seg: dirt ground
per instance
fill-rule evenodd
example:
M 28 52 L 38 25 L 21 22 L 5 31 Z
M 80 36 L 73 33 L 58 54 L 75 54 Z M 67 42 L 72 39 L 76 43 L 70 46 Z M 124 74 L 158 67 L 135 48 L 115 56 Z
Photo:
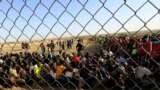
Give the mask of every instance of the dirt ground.
M 15 53 L 17 53 L 22 52 L 21 43 L 19 42 L 15 43 L 7 43 L 1 44 L 0 48 L 1 50 L 0 52 L 3 53 L 9 52 L 10 54 L 10 52 Z M 85 48 L 84 52 L 88 52 L 86 51 L 92 52 L 96 52 L 98 49 L 98 43 L 95 41 L 89 41 L 89 40 L 84 38 L 83 43 L 83 44 L 85 47 Z M 47 50 L 47 43 L 50 43 L 49 39 L 48 41 L 35 41 L 29 43 L 30 49 L 27 51 L 32 52 L 40 52 L 39 45 L 43 42 L 44 42 L 44 44 L 46 47 Z M 77 40 L 75 40 L 73 45 L 71 49 L 67 49 L 65 50 L 68 54 L 69 53 L 76 51 L 76 48 Z M 55 49 L 55 53 L 58 53 L 59 51 L 60 50 L 58 45 L 56 45 Z M 54 41 L 55 44 L 57 41 Z

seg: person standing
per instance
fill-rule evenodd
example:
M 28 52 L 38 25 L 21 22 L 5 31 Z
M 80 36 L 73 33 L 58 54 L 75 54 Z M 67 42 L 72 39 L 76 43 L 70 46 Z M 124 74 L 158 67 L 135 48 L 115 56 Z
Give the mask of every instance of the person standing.
M 50 43 L 47 44 L 48 54 L 50 51 Z
M 80 40 L 78 40 L 78 44 L 76 45 L 76 49 L 79 55 L 81 52 L 84 48 L 84 46 L 82 45 Z
M 50 47 L 51 53 L 53 53 L 55 48 L 55 44 L 54 44 L 53 40 L 51 40 Z
M 63 41 L 62 44 L 62 50 L 65 50 L 65 41 Z
M 142 65 L 148 61 L 146 60 L 150 57 L 152 50 L 152 43 L 149 37 L 150 36 L 145 35 L 142 39 L 142 42 L 138 43 L 138 52 L 139 58 L 141 65 Z
M 62 41 L 59 41 L 59 48 L 61 51 L 62 47 Z
M 23 42 L 21 43 L 22 49 L 23 51 L 25 48 L 25 43 Z
M 43 55 L 45 52 L 45 44 L 44 46 L 43 41 L 40 45 L 41 51 Z

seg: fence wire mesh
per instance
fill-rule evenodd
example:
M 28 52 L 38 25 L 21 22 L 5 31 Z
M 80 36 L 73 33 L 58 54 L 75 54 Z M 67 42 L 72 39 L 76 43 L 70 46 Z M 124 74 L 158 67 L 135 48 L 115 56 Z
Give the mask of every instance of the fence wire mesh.
M 87 0 L 0 0 L 0 40 L 1 44 L 0 65 L 0 89 L 20 89 L 24 90 L 33 89 L 65 90 L 132 90 L 160 90 L 160 68 L 159 64 L 160 60 L 160 52 L 159 54 L 160 46 L 159 35 L 160 26 L 159 28 L 160 20 L 160 0 Z

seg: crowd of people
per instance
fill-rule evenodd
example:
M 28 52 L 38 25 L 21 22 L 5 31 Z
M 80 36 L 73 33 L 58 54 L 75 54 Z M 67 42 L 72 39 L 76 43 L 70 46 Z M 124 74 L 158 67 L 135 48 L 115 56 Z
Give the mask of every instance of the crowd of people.
M 58 49 L 64 51 L 68 49 L 72 49 L 73 44 L 74 40 L 72 39 L 67 39 L 69 40 L 65 40 L 61 41 L 61 40 L 56 42 L 56 44 L 52 39 L 50 43 L 47 43 L 47 45 L 44 45 L 43 41 L 39 46 L 41 50 L 42 54 L 43 54 L 47 51 L 46 48 L 47 47 L 49 53 L 54 53 L 56 45 L 57 46 L 60 48 Z
M 25 42 L 23 42 L 21 43 L 22 49 L 26 49 L 26 50 L 30 49 L 29 43 Z
M 160 41 L 158 36 L 152 36 L 146 35 L 141 38 L 130 37 L 124 36 L 126 37 L 100 37 L 95 41 L 99 44 L 100 50 L 94 53 L 88 52 L 81 52 L 85 49 L 83 45 L 79 39 L 76 47 L 75 47 L 77 51 L 73 51 L 73 53 L 68 53 L 60 51 L 58 54 L 52 53 L 45 54 L 45 50 L 42 48 L 42 53 L 32 52 L 27 52 L 27 51 L 14 54 L 12 53 L 8 53 L 1 55 L 0 60 L 0 85 L 4 87 L 8 87 L 25 85 L 36 86 L 49 85 L 54 87 L 58 86 L 64 88 L 73 88 L 78 90 L 89 89 L 99 89 L 106 90 L 104 89 L 117 90 L 126 90 L 130 89 L 137 90 L 149 90 L 151 89 L 156 90 L 160 90 L 160 80 L 159 51 L 158 53 Z M 41 47 L 44 47 L 44 44 L 42 42 Z
M 101 37 L 96 40 L 99 42 L 100 50 L 106 49 L 107 51 L 111 51 L 116 54 L 121 53 L 124 55 L 124 54 L 128 54 L 129 55 L 133 57 L 131 58 L 134 58 L 138 56 L 150 56 L 155 59 L 158 60 L 160 55 L 160 51 L 159 53 L 160 47 L 160 36 L 154 34 L 152 35 L 145 35 L 142 37 L 130 37 L 126 36 L 112 37 Z

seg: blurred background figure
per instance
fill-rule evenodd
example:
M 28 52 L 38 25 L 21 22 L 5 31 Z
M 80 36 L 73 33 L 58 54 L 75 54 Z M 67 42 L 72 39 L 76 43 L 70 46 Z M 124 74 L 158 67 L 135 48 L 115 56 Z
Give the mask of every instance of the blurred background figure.
M 81 42 L 81 40 L 78 40 L 78 44 L 76 45 L 76 49 L 79 55 L 81 52 L 84 48 L 84 47 Z
M 45 54 L 46 51 L 45 46 L 43 43 L 43 41 L 39 46 L 41 50 L 42 55 Z

